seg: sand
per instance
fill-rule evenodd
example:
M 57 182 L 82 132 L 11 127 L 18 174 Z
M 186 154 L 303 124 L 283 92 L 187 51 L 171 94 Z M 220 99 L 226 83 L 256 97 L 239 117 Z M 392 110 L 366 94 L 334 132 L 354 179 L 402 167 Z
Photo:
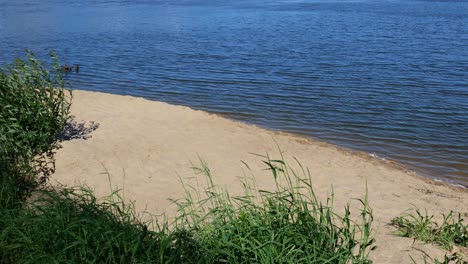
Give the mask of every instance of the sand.
M 279 158 L 277 144 L 288 162 L 296 157 L 304 166 L 310 169 L 317 193 L 323 198 L 334 189 L 336 207 L 339 212 L 346 203 L 355 198 L 364 198 L 367 184 L 370 205 L 373 209 L 375 234 L 378 248 L 370 254 L 375 263 L 411 263 L 410 255 L 420 262 L 424 254 L 441 258 L 445 253 L 434 245 L 427 245 L 392 235 L 395 229 L 388 225 L 391 219 L 413 208 L 419 208 L 437 216 L 452 210 L 468 215 L 468 191 L 423 178 L 391 161 L 382 161 L 364 153 L 355 152 L 318 141 L 284 133 L 273 132 L 262 128 L 227 119 L 217 115 L 180 106 L 133 97 L 75 90 L 71 112 L 78 123 L 89 129 L 82 134 L 75 134 L 73 139 L 64 141 L 56 157 L 56 173 L 51 177 L 50 184 L 71 186 L 84 184 L 90 186 L 99 197 L 110 194 L 111 186 L 122 189 L 126 200 L 135 201 L 137 210 L 158 214 L 174 215 L 176 208 L 167 198 L 181 198 L 183 194 L 179 178 L 200 177 L 195 174 L 192 167 L 199 164 L 199 157 L 208 163 L 217 185 L 224 186 L 235 194 L 240 190 L 239 177 L 252 172 L 261 188 L 273 188 L 272 177 L 259 157 L 253 154 L 269 154 L 275 158 Z M 98 123 L 99 127 L 93 131 L 90 121 Z M 250 172 L 242 163 L 249 164 Z

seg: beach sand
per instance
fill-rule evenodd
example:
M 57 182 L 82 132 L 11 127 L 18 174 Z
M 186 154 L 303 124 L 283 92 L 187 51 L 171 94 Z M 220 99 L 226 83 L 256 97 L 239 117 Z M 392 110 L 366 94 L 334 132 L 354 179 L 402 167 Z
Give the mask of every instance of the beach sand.
M 278 145 L 287 161 L 292 161 L 294 157 L 310 170 L 318 197 L 324 197 L 334 189 L 336 210 L 341 213 L 347 202 L 356 203 L 355 198 L 364 198 L 367 184 L 370 205 L 373 211 L 375 235 L 378 248 L 370 254 L 375 263 L 411 263 L 410 255 L 420 262 L 424 253 L 441 258 L 445 253 L 435 246 L 415 242 L 409 238 L 403 238 L 392 235 L 395 229 L 388 225 L 391 219 L 415 207 L 439 216 L 452 210 L 468 215 L 468 191 L 420 177 L 392 162 L 379 160 L 364 153 L 354 152 L 325 143 L 290 134 L 275 132 L 227 119 L 213 114 L 184 107 L 134 97 L 75 90 L 71 111 L 78 123 L 87 122 L 84 127 L 89 127 L 92 120 L 100 125 L 95 131 L 89 131 L 90 138 L 84 139 L 77 133 L 74 139 L 64 141 L 56 157 L 56 173 L 49 179 L 52 185 L 72 186 L 85 184 L 91 187 L 99 197 L 110 194 L 112 186 L 122 189 L 126 200 L 135 201 L 137 210 L 158 214 L 174 215 L 176 208 L 167 198 L 182 198 L 183 192 L 179 178 L 202 177 L 194 173 L 192 167 L 199 164 L 199 158 L 207 162 L 217 184 L 235 193 L 241 190 L 238 178 L 251 173 L 255 175 L 257 183 L 263 189 L 273 189 L 273 178 L 260 157 L 252 154 L 268 154 L 273 158 L 279 158 Z M 250 172 L 243 163 L 249 164 Z

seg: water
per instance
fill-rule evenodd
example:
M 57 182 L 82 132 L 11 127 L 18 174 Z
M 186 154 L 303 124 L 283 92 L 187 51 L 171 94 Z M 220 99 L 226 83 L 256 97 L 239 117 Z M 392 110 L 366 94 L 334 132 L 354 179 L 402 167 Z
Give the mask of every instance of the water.
M 4 64 L 23 54 L 22 49 L 28 47 L 44 58 L 49 50 L 56 50 L 63 63 L 80 64 L 82 71 L 66 76 L 74 88 L 138 96 L 205 110 L 272 129 L 293 132 L 396 160 L 424 175 L 468 185 L 468 1 L 289 1 L 285 0 L 213 1 L 204 0 L 138 1 L 0 0 L 0 63 Z

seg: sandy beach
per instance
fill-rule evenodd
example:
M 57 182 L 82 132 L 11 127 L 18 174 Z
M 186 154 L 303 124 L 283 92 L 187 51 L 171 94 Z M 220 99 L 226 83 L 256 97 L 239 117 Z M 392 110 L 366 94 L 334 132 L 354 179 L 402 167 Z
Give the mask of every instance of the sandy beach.
M 92 121 L 100 126 L 85 137 L 80 137 L 62 142 L 63 147 L 57 153 L 56 172 L 50 179 L 51 185 L 88 185 L 100 196 L 108 195 L 111 191 L 110 185 L 122 189 L 126 200 L 135 201 L 138 212 L 173 215 L 177 209 L 167 198 L 182 198 L 183 192 L 179 177 L 185 178 L 198 177 L 191 168 L 199 163 L 200 158 L 208 164 L 217 183 L 235 193 L 240 191 L 239 177 L 252 173 L 261 189 L 273 188 L 273 179 L 260 158 L 254 154 L 267 154 L 278 159 L 278 145 L 287 161 L 294 167 L 293 158 L 297 158 L 303 166 L 309 168 L 319 197 L 324 197 L 334 189 L 335 203 L 338 213 L 351 200 L 364 197 L 367 185 L 370 206 L 373 210 L 375 235 L 378 248 L 370 254 L 375 263 L 411 263 L 410 255 L 418 261 L 426 254 L 440 259 L 445 253 L 435 246 L 422 244 L 411 239 L 398 237 L 390 234 L 396 230 L 388 224 L 391 219 L 411 209 L 418 208 L 438 216 L 453 210 L 468 217 L 468 194 L 466 190 L 423 178 L 391 161 L 382 161 L 364 153 L 359 153 L 303 137 L 268 130 L 228 119 L 202 111 L 134 97 L 76 90 L 73 92 L 72 113 L 79 124 L 85 122 L 84 127 L 90 127 Z M 249 165 L 250 171 L 245 167 L 244 162 Z

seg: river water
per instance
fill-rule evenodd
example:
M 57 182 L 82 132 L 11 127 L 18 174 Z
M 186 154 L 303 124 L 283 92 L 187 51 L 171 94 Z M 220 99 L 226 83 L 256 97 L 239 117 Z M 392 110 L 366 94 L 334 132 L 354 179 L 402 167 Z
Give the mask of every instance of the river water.
M 424 175 L 457 183 L 468 185 L 468 1 L 415 1 L 407 0 L 385 1 L 352 1 L 220 0 L 122 1 L 18 0 L 12 1 L 0 0 L 0 64 L 10 63 L 16 56 L 24 56 L 23 48 L 29 48 L 45 59 L 49 50 L 55 50 L 63 63 L 80 64 L 80 72 L 66 75 L 73 88 L 138 96 L 201 109 L 272 129 L 297 133 L 397 161 Z

